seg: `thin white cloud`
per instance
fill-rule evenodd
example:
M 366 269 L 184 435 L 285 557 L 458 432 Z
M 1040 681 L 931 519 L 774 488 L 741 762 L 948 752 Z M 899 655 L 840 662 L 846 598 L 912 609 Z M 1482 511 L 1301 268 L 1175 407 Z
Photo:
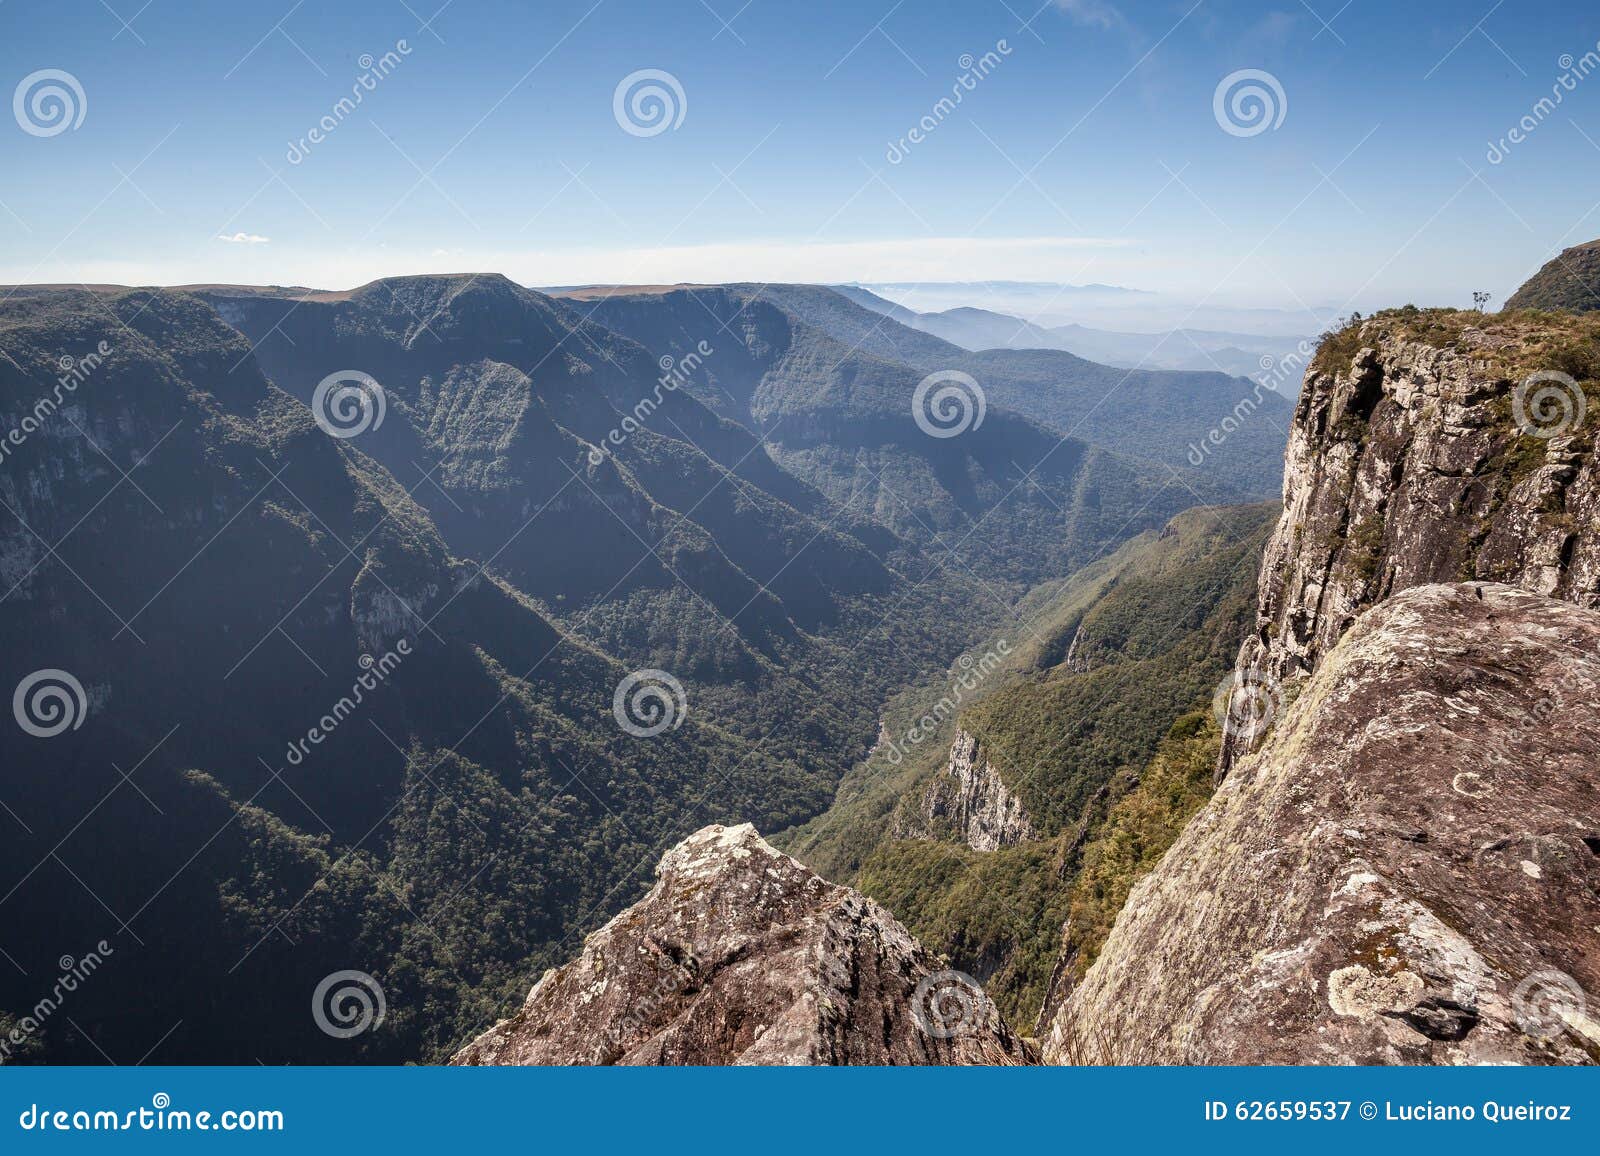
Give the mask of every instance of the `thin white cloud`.
M 1248 254 L 1221 239 L 1186 238 L 1183 245 L 1153 243 L 1148 239 L 1091 237 L 927 238 L 815 243 L 771 239 L 666 248 L 578 247 L 530 249 L 462 248 L 438 257 L 435 244 L 338 249 L 282 243 L 175 250 L 158 246 L 120 258 L 80 260 L 57 256 L 42 264 L 0 253 L 0 284 L 37 283 L 172 285 L 225 283 L 302 285 L 343 290 L 386 276 L 456 272 L 501 272 L 523 285 L 710 283 L 735 281 L 832 283 L 998 281 L 1098 282 L 1132 287 L 1221 306 L 1292 308 L 1296 301 L 1284 288 L 1300 276 L 1299 294 L 1314 304 L 1343 303 L 1389 255 L 1379 240 L 1329 249 L 1320 236 L 1285 237 L 1271 251 Z M 1458 246 L 1435 255 L 1428 265 L 1429 281 L 1413 281 L 1399 266 L 1344 307 L 1370 311 L 1398 301 L 1455 301 L 1466 282 L 1513 283 L 1527 274 L 1514 250 L 1501 267 L 1486 264 L 1481 253 Z M 1168 319 L 1130 317 L 1106 328 L 1151 331 Z M 1169 320 L 1204 328 L 1248 330 L 1236 317 L 1214 325 L 1180 315 Z
M 256 245 L 269 243 L 270 238 L 260 235 L 252 234 L 241 231 L 230 234 L 219 234 L 217 239 L 228 243 Z
M 598 283 L 915 281 L 1012 279 L 1077 281 L 1126 279 L 1126 262 L 1143 242 L 1130 238 L 1084 236 L 914 238 L 813 243 L 776 239 L 665 247 L 451 248 L 442 253 L 433 245 L 336 251 L 276 244 L 253 250 L 246 241 L 224 250 L 81 262 L 58 259 L 36 270 L 27 265 L 13 269 L 0 259 L 0 285 L 17 280 L 128 284 L 178 284 L 228 282 L 297 284 L 340 290 L 384 276 L 452 271 L 495 271 L 527 285 Z
M 1127 26 L 1127 21 L 1118 9 L 1104 0 L 1057 0 L 1057 6 L 1077 24 L 1108 29 L 1122 28 Z

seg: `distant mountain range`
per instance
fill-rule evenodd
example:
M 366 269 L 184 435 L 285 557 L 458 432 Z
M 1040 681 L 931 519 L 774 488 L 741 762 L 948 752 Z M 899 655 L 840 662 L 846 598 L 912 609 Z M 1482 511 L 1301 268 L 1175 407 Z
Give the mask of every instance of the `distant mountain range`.
M 866 287 L 901 293 L 931 293 L 948 292 L 956 288 L 977 293 L 1005 293 L 1055 297 L 1151 297 L 1150 291 L 1098 283 L 1078 285 L 1061 283 L 1007 280 L 991 280 L 967 282 L 898 282 L 848 283 L 846 287 Z
M 1100 329 L 1079 324 L 1041 325 L 1007 314 L 967 305 L 921 314 L 859 286 L 835 286 L 841 294 L 910 328 L 926 332 L 969 350 L 1010 349 L 1052 349 L 1066 351 L 1091 361 L 1126 368 L 1214 371 L 1254 379 L 1270 377 L 1290 398 L 1297 392 L 1300 374 L 1315 342 L 1312 338 L 1295 335 L 1272 335 L 1188 328 L 1156 332 L 1128 332 Z M 1133 294 L 1137 292 L 1090 285 L 1081 291 Z M 983 288 L 974 284 L 975 295 Z
M 0 968 L 0 1018 L 35 1007 L 39 977 L 103 940 L 116 950 L 96 979 L 30 1038 L 48 1060 L 138 1059 L 159 1040 L 165 1062 L 382 1061 L 444 1056 L 523 997 L 530 976 L 639 894 L 659 852 L 709 821 L 752 821 L 779 831 L 824 812 L 842 775 L 871 748 L 883 700 L 1014 618 L 1016 600 L 1195 504 L 1275 494 L 1288 404 L 1274 397 L 1196 466 L 1185 447 L 1231 419 L 1250 384 L 1221 374 L 1123 372 L 1053 351 L 969 352 L 814 286 L 728 286 L 543 294 L 491 274 L 391 278 L 346 291 L 215 285 L 168 289 L 14 287 L 0 303 L 0 595 L 0 685 L 22 691 L 54 678 L 76 726 L 0 727 L 8 837 L 0 842 L 0 897 L 12 966 Z M 385 1029 L 350 1042 L 320 1031 L 304 1006 L 321 979 L 350 969 L 380 980 L 388 1003 Z M 913 404 L 930 374 L 971 380 L 956 428 L 938 428 Z

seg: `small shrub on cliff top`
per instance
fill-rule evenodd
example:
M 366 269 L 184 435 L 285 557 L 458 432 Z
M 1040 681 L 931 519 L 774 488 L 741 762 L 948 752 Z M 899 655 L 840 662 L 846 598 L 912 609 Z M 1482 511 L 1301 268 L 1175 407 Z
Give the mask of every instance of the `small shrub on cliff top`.
M 1360 313 L 1352 313 L 1349 318 L 1340 320 L 1332 327 L 1320 335 L 1318 346 L 1310 365 L 1310 372 L 1314 374 L 1339 372 L 1347 368 L 1362 345 L 1361 335 L 1362 319 Z

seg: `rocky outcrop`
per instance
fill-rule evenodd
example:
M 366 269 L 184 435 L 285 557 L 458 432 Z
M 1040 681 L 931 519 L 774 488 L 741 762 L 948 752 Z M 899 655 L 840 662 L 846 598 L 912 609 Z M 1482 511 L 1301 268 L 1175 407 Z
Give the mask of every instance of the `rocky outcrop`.
M 1242 760 L 1153 873 L 1137 885 L 1098 959 L 1051 1026 L 1044 1054 L 1052 1062 L 1231 1064 L 1286 1063 L 1580 1063 L 1600 1061 L 1600 713 L 1600 613 L 1502 584 L 1421 585 L 1368 612 L 1321 663 L 1260 751 Z
M 952 743 L 944 773 L 927 787 L 921 803 L 922 818 L 929 830 L 944 822 L 950 823 L 969 846 L 978 851 L 991 851 L 1036 837 L 1032 825 L 1020 801 L 1006 786 L 998 771 L 983 755 L 980 741 L 968 731 L 958 729 Z
M 1600 472 L 1595 463 L 1600 410 L 1559 367 L 1572 365 L 1570 343 L 1587 339 L 1563 328 L 1564 322 L 1404 310 L 1380 315 L 1327 339 L 1306 377 L 1287 448 L 1283 515 L 1264 555 L 1259 582 L 1257 631 L 1242 647 L 1237 670 L 1240 681 L 1269 684 L 1269 705 L 1311 671 L 1365 609 L 1395 592 L 1423 584 L 1474 579 L 1506 583 L 1587 606 L 1600 605 Z M 1232 726 L 1221 760 L 1222 773 L 1258 742 L 1264 729 L 1259 709 L 1244 725 Z
M 1566 249 L 1548 262 L 1513 294 L 1505 303 L 1506 309 L 1528 309 L 1586 311 L 1600 310 L 1600 257 L 1600 240 L 1595 240 Z
M 454 1056 L 455 1064 L 710 1064 L 1008 1064 L 1026 1062 L 1023 1049 L 977 982 L 940 966 L 891 915 L 850 888 L 830 884 L 771 846 L 748 825 L 706 827 L 665 854 L 657 869 L 658 881 L 650 894 L 589 937 L 579 958 L 542 976 L 517 1014 L 498 1024 Z

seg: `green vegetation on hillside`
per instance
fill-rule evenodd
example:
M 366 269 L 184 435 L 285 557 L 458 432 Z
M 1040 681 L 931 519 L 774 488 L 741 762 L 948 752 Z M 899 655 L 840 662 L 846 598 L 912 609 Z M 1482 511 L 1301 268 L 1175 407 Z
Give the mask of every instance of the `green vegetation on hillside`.
M 1085 930 L 1069 935 L 1069 946 L 1097 948 L 1129 885 L 1164 849 L 1207 794 L 1217 749 L 1216 728 L 1203 713 L 1253 620 L 1258 556 L 1278 509 L 1266 506 L 1188 510 L 1161 532 L 1144 535 L 1066 581 L 1039 590 L 1020 604 L 1029 621 L 1006 664 L 921 745 L 892 762 L 881 749 L 846 776 L 830 811 L 783 837 L 785 849 L 885 904 L 927 945 L 950 956 L 953 965 L 980 977 L 1013 1023 L 1030 1024 L 1045 1003 L 1069 911 L 1077 903 Z M 926 831 L 918 809 L 927 786 L 941 774 L 957 724 L 978 736 L 982 751 L 1026 809 L 1040 838 L 986 853 L 973 850 L 948 831 Z M 948 694 L 945 678 L 904 693 L 885 711 L 884 728 L 892 738 Z M 1074 885 L 1085 862 L 1094 870 L 1081 887 Z
M 913 367 L 920 373 L 957 369 L 978 380 L 993 411 L 1004 409 L 1130 459 L 1164 464 L 1208 502 L 1240 502 L 1277 495 L 1281 479 L 1281 450 L 1293 409 L 1291 401 L 1227 373 L 1111 367 L 1057 349 L 989 349 L 974 353 L 873 311 L 824 286 L 778 285 L 729 287 L 779 305 L 800 324 L 827 335 L 844 350 Z M 1232 416 L 1244 398 L 1260 403 L 1252 418 L 1235 429 L 1200 469 L 1193 468 L 1189 447 Z
M 1600 241 L 1591 241 L 1567 249 L 1547 263 L 1505 301 L 1506 309 L 1568 310 L 1581 313 L 1600 309 L 1600 247 Z
M 1070 661 L 991 694 L 967 715 L 964 726 L 977 736 L 1010 789 L 1019 796 L 1037 831 L 1052 834 L 1076 823 L 1089 800 L 1121 766 L 1142 764 L 1178 714 L 1209 698 L 1234 661 L 1239 643 L 1255 621 L 1255 570 L 1276 511 L 1266 506 L 1189 515 L 1173 541 L 1159 542 L 1076 624 Z
M 1375 313 L 1365 318 L 1358 314 L 1324 334 L 1309 369 L 1315 373 L 1345 372 L 1363 344 L 1371 343 L 1376 334 L 1388 334 L 1440 348 L 1462 350 L 1484 363 L 1486 373 L 1513 382 L 1533 372 L 1551 370 L 1566 373 L 1583 383 L 1600 381 L 1600 314 L 1575 315 L 1532 308 L 1508 308 L 1498 313 L 1488 314 L 1465 309 L 1425 308 L 1409 305 Z
M 1082 977 L 1099 953 L 1134 884 L 1155 866 L 1211 795 L 1222 734 L 1212 714 L 1197 710 L 1179 718 L 1153 757 L 1139 773 L 1137 784 L 1112 806 L 1083 849 L 1079 871 L 1070 891 L 1067 926 L 1061 945 L 1074 980 Z
M 978 575 L 1007 602 L 1031 586 L 1071 572 L 1101 554 L 1109 543 L 1165 521 L 1193 500 L 1185 484 L 1219 500 L 1237 500 L 1249 491 L 1225 476 L 1202 477 L 1181 461 L 1182 486 L 1165 469 L 1125 455 L 1136 445 L 1114 450 L 1029 419 L 1027 408 L 1000 401 L 987 378 L 978 385 L 988 399 L 980 423 L 974 402 L 959 436 L 932 437 L 918 427 L 912 402 L 926 370 L 916 358 L 942 348 L 970 355 L 869 312 L 824 287 L 736 285 L 621 295 L 593 303 L 594 317 L 655 350 L 682 354 L 712 331 L 715 351 L 683 389 L 700 403 L 763 431 L 765 454 L 782 470 L 828 500 L 832 509 L 867 522 L 838 522 L 868 543 L 887 531 L 917 553 L 890 552 L 888 561 L 915 581 L 933 564 L 956 576 Z M 1172 430 L 1204 431 L 1206 421 L 1173 413 L 1191 405 L 1194 382 L 1172 380 L 1160 401 L 1147 407 Z M 1145 406 L 1137 382 L 1119 385 L 1116 371 L 1080 362 L 1093 372 L 1097 393 L 1078 387 L 1084 410 L 1116 387 L 1127 391 L 1126 406 Z M 1278 444 L 1269 451 L 1250 450 L 1249 472 L 1279 477 Z M 869 340 L 879 322 L 906 345 Z
M 659 352 L 497 276 L 399 278 L 343 293 L 21 289 L 0 310 L 0 431 L 30 426 L 5 456 L 0 557 L 18 588 L 0 603 L 9 686 L 40 668 L 65 668 L 83 680 L 93 717 L 49 744 L 0 727 L 9 801 L 31 828 L 0 844 L 7 917 L 32 934 L 10 950 L 29 974 L 106 933 L 106 910 L 126 915 L 113 963 L 73 1000 L 80 1031 L 50 1030 L 43 1055 L 52 1062 L 134 1058 L 163 1038 L 162 1060 L 240 1063 L 436 1060 L 491 1023 L 589 931 L 642 894 L 660 852 L 707 822 L 753 822 L 770 833 L 829 814 L 841 774 L 868 750 L 883 703 L 904 686 L 961 678 L 961 648 L 990 633 L 1007 635 L 1032 670 L 1045 668 L 1112 577 L 1103 563 L 1072 582 L 1058 578 L 1172 514 L 1188 495 L 1162 473 L 994 409 L 963 438 L 928 438 L 909 413 L 918 371 L 851 351 L 769 306 L 746 315 L 703 369 L 734 402 L 718 414 L 679 388 L 598 460 L 591 452 L 657 385 Z M 322 978 L 349 969 L 373 976 L 388 1000 L 383 1028 L 347 1041 L 322 1032 L 304 1009 Z M 331 365 L 371 372 L 385 390 L 386 418 L 350 439 L 330 437 L 309 408 Z M 684 686 L 679 723 L 648 739 L 625 731 L 613 714 L 613 693 L 631 670 L 664 668 Z M 852 876 L 895 820 L 900 793 L 873 790 L 868 821 L 817 822 Z M 56 413 L 33 411 L 61 375 L 63 356 L 85 359 L 108 342 Z M 404 639 L 406 659 L 356 704 L 344 702 L 361 670 Z M 693 300 L 642 306 L 663 335 L 708 319 Z M 38 998 L 28 974 L 0 970 L 0 1007 L 24 1009 Z M 1053 585 L 1023 604 L 1038 624 L 1008 629 L 1019 594 L 1045 578 Z M 902 730 L 929 707 L 903 693 L 888 710 Z M 925 778 L 949 735 L 904 760 Z M 53 848 L 84 883 L 36 866 Z M 137 768 L 137 789 L 124 789 L 112 767 Z
M 1067 888 L 1070 841 L 1064 837 L 978 852 L 963 844 L 913 840 L 885 840 L 863 865 L 855 885 L 895 914 L 924 944 L 947 955 L 954 966 L 980 979 L 1008 1019 L 1024 1032 L 1037 1016 L 1061 945 L 1061 931 L 1070 898 Z

